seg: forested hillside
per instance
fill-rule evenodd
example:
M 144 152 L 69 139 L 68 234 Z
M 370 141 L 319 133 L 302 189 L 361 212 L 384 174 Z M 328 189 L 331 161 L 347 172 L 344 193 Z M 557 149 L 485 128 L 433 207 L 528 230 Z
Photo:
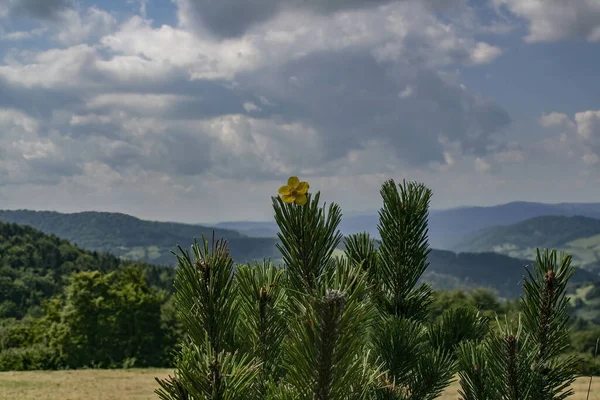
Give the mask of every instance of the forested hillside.
M 572 254 L 575 265 L 594 271 L 598 268 L 593 264 L 600 261 L 600 219 L 578 216 L 569 217 L 559 216 L 541 216 L 510 225 L 492 227 L 468 236 L 456 247 L 456 251 L 475 252 L 487 252 L 491 251 L 523 259 L 534 259 L 536 247 L 556 248 Z
M 168 266 L 155 266 L 144 263 L 122 260 L 110 254 L 83 250 L 54 235 L 48 235 L 30 227 L 0 222 L 0 370 L 75 368 L 86 366 L 168 366 L 178 326 L 169 299 L 173 290 L 174 269 Z
M 445 290 L 461 288 L 484 288 L 492 290 L 500 297 L 511 298 L 518 296 L 522 291 L 523 277 L 526 273 L 526 267 L 531 266 L 532 261 L 523 259 L 514 258 L 501 254 L 491 252 L 479 253 L 456 253 L 449 251 L 433 249 L 427 258 L 430 263 L 429 267 L 423 276 L 423 280 L 431 283 L 437 290 Z M 577 268 L 575 275 L 571 278 L 571 282 L 589 282 L 599 279 L 596 274 Z
M 86 212 L 67 214 L 45 211 L 15 210 L 0 210 L 0 221 L 26 225 L 68 240 L 82 248 L 91 250 L 108 252 L 122 258 L 164 265 L 174 265 L 175 259 L 171 252 L 177 250 L 177 244 L 187 248 L 194 238 L 200 238 L 203 234 L 210 238 L 214 232 L 216 237 L 228 239 L 231 254 L 238 263 L 276 255 L 275 238 L 250 238 L 231 230 L 188 224 L 166 222 L 146 221 L 125 214 L 101 212 Z
M 27 314 L 39 315 L 41 302 L 61 293 L 71 273 L 83 271 L 98 271 L 106 273 L 131 265 L 135 265 L 143 269 L 151 284 L 162 289 L 171 290 L 173 275 L 171 268 L 122 260 L 110 254 L 83 250 L 54 235 L 48 235 L 30 227 L 0 222 L 0 318 L 9 317 L 22 317 Z
M 67 275 L 75 264 L 79 269 L 108 271 L 120 262 L 119 258 L 126 258 L 155 264 L 174 265 L 177 258 L 169 251 L 176 250 L 176 243 L 187 249 L 194 239 L 203 233 L 212 238 L 212 228 L 174 223 L 144 221 L 127 215 L 91 212 L 72 214 L 63 214 L 52 212 L 18 211 L 0 211 L 0 220 L 19 221 L 65 238 L 85 249 L 111 252 L 118 257 L 81 250 L 56 237 L 52 239 L 61 243 L 54 246 L 66 253 L 56 261 L 61 263 L 52 269 L 52 276 L 46 276 L 47 271 L 37 269 L 36 278 L 21 279 L 29 288 L 12 288 L 12 292 L 21 290 L 21 302 L 37 304 L 35 299 L 43 295 L 54 294 L 56 287 L 46 283 L 48 279 L 55 281 L 58 277 Z M 493 290 L 501 297 L 510 298 L 520 293 L 520 283 L 526 265 L 531 262 L 523 257 L 512 257 L 493 253 L 489 251 L 475 254 L 471 252 L 458 254 L 449 251 L 433 249 L 428 258 L 430 266 L 422 278 L 438 289 L 448 289 L 484 287 Z M 277 264 L 282 264 L 281 257 L 275 246 L 277 239 L 269 238 L 248 238 L 233 230 L 215 228 L 215 238 L 228 238 L 234 258 L 237 254 L 240 261 L 269 258 Z M 19 244 L 10 252 L 24 258 L 45 259 L 52 257 L 53 251 L 35 250 L 39 256 L 29 254 L 25 249 L 34 240 L 40 240 L 39 248 L 44 249 L 44 235 L 29 228 L 21 232 L 28 232 L 29 237 L 12 238 Z M 597 279 L 594 275 L 579 270 L 573 281 L 587 281 Z M 13 307 L 9 302 L 0 307 L 0 316 L 4 311 L 10 315 L 20 315 L 1 310 Z M 36 265 L 20 260 L 14 265 Z M 11 298 L 18 295 L 13 293 Z
M 56 236 L 45 234 L 31 227 L 0 223 L 0 370 L 75 368 L 86 366 L 116 367 L 129 366 L 170 366 L 172 351 L 179 334 L 179 327 L 170 296 L 174 274 L 174 268 L 122 260 L 106 253 L 83 250 Z M 521 290 L 521 277 L 528 262 L 497 254 L 456 254 L 445 251 L 433 250 L 429 257 L 430 266 L 423 278 L 439 289 L 470 288 L 482 287 L 496 290 L 502 297 L 511 298 Z M 442 310 L 466 304 L 475 305 L 490 316 L 514 310 L 515 302 L 500 302 L 492 292 L 479 289 L 470 293 L 441 291 L 437 293 L 431 318 L 437 318 Z M 584 289 L 576 289 L 585 301 L 573 302 L 573 314 L 582 318 L 578 323 L 582 330 L 596 327 L 583 319 L 597 321 L 596 314 L 597 304 Z M 590 340 L 583 332 L 578 335 L 581 351 L 587 351 Z M 573 281 L 585 281 L 591 275 L 579 270 Z M 191 239 L 186 242 L 186 248 L 192 243 Z

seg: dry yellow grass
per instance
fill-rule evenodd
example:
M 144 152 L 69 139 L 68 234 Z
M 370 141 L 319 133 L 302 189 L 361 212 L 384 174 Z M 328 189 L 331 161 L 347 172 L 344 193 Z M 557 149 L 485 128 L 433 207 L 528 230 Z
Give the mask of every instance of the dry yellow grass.
M 153 377 L 165 377 L 172 371 L 163 369 L 133 369 L 129 370 L 89 370 L 67 371 L 0 372 L 0 399 L 21 400 L 135 400 L 158 399 L 153 392 L 157 385 Z M 572 400 L 586 400 L 589 378 L 581 378 L 576 383 L 574 387 L 576 394 Z M 457 389 L 458 385 L 454 384 L 439 400 L 458 400 Z M 589 400 L 600 400 L 600 377 L 597 381 L 592 383 L 592 389 Z

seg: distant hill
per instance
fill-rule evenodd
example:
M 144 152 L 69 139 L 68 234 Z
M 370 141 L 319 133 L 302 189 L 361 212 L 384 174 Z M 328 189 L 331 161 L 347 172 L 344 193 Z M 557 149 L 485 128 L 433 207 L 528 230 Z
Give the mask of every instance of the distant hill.
M 423 277 L 424 281 L 431 282 L 436 289 L 475 288 L 482 287 L 494 290 L 501 297 L 512 298 L 522 294 L 522 287 L 523 277 L 526 273 L 526 267 L 532 266 L 532 261 L 515 258 L 491 252 L 481 253 L 458 253 L 442 250 L 432 250 L 428 259 L 430 265 Z M 578 268 L 576 273 L 571 282 L 587 282 L 598 280 L 598 275 Z
M 211 241 L 213 229 L 217 239 L 224 238 L 228 240 L 232 256 L 236 261 L 243 262 L 278 255 L 273 238 L 251 238 L 233 230 L 214 228 L 190 224 L 148 221 L 139 219 L 125 214 L 101 212 L 84 212 L 67 214 L 47 211 L 13 210 L 0 210 L 0 221 L 30 226 L 43 232 L 53 234 L 70 241 L 85 249 L 108 252 L 123 258 L 166 265 L 175 265 L 175 257 L 169 252 L 176 249 L 177 244 L 187 249 L 192 243 L 194 238 L 200 239 L 203 233 Z
M 65 278 L 75 271 L 89 271 L 96 270 L 108 273 L 135 262 L 122 260 L 110 254 L 88 251 L 78 248 L 69 242 L 54 235 L 45 234 L 31 227 L 0 222 L 0 319 L 7 317 L 20 318 L 27 314 L 40 314 L 42 301 L 47 300 L 61 293 L 66 282 Z M 172 291 L 173 272 L 172 268 L 151 265 L 144 263 L 135 263 L 145 271 L 151 285 Z
M 541 247 L 554 248 L 565 251 L 573 255 L 574 262 L 589 269 L 598 270 L 600 259 L 600 219 L 578 216 L 569 217 L 559 216 L 541 216 L 510 225 L 492 227 L 466 236 L 454 247 L 457 251 L 480 252 L 491 251 L 519 258 L 530 259 L 535 258 L 535 247 Z
M 600 203 L 570 203 L 550 204 L 530 202 L 513 202 L 505 204 L 485 207 L 464 207 L 430 212 L 430 241 L 434 247 L 456 250 L 460 250 L 456 245 L 456 239 L 470 233 L 475 233 L 483 229 L 498 226 L 509 225 L 540 216 L 585 216 L 593 218 L 600 218 Z
M 432 249 L 428 258 L 429 266 L 421 278 L 421 282 L 430 283 L 434 289 L 439 290 L 486 288 L 496 293 L 500 297 L 510 299 L 514 298 L 522 294 L 522 288 L 523 278 L 526 274 L 526 270 L 534 263 L 530 260 L 515 258 L 493 252 L 475 253 L 456 253 L 446 250 Z M 598 275 L 583 269 L 576 268 L 576 272 L 570 282 L 577 284 L 598 281 Z M 341 244 L 335 254 L 343 257 L 343 244 Z
M 249 229 L 254 227 L 253 222 L 246 225 L 224 224 L 217 228 L 185 224 L 144 221 L 127 215 L 95 212 L 64 214 L 52 212 L 16 211 L 0 211 L 0 221 L 18 222 L 67 239 L 86 249 L 110 252 L 122 258 L 151 262 L 157 264 L 174 265 L 175 257 L 168 252 L 178 244 L 187 249 L 194 237 L 199 238 L 203 232 L 210 238 L 213 228 L 217 237 L 223 236 L 229 240 L 231 253 L 238 263 L 247 260 L 269 258 L 277 264 L 282 264 L 281 256 L 275 246 L 277 240 L 273 238 L 255 238 L 247 237 L 229 228 Z M 458 254 L 443 250 L 432 250 L 429 258 L 430 266 L 422 280 L 432 283 L 436 289 L 447 289 L 485 287 L 495 290 L 501 297 L 513 297 L 521 293 L 520 283 L 529 257 L 514 257 L 493 253 L 488 250 Z M 575 281 L 594 281 L 598 276 L 585 271 L 578 271 Z M 336 254 L 343 253 L 340 247 Z
M 512 202 L 507 204 L 485 207 L 464 207 L 442 210 L 431 210 L 429 217 L 429 236 L 431 247 L 449 250 L 455 250 L 456 240 L 470 233 L 474 233 L 486 228 L 502 225 L 508 225 L 539 216 L 585 216 L 593 218 L 600 218 L 600 203 L 571 203 L 549 204 L 530 202 Z M 378 237 L 377 225 L 378 221 L 378 214 L 376 210 L 361 212 L 347 212 L 343 213 L 340 229 L 344 235 L 360 232 L 367 232 L 374 237 Z M 248 236 L 271 237 L 276 237 L 278 228 L 275 222 L 255 222 L 239 221 L 216 224 L 216 227 L 236 230 Z
M 249 237 L 270 238 L 276 238 L 279 231 L 278 225 L 274 222 L 233 221 L 235 222 L 223 222 L 210 226 L 219 229 L 233 230 Z

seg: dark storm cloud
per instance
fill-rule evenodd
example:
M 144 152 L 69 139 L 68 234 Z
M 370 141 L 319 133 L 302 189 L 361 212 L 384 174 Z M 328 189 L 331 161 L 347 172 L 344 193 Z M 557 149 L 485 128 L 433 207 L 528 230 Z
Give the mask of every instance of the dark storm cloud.
M 29 17 L 39 19 L 51 20 L 59 18 L 61 12 L 67 9 L 74 7 L 74 0 L 8 0 L 8 5 L 9 15 Z
M 176 0 L 186 17 L 197 23 L 197 25 L 207 29 L 218 36 L 227 37 L 235 37 L 241 35 L 253 26 L 269 19 L 283 10 L 293 8 L 305 9 L 319 13 L 330 13 L 335 11 L 357 9 L 377 6 L 390 3 L 394 0 L 242 0 L 221 0 L 217 1 L 211 0 Z M 445 9 L 451 6 L 462 4 L 465 0 L 423 0 L 424 4 L 437 9 Z
M 165 172 L 177 175 L 193 175 L 206 171 L 210 166 L 210 147 L 211 143 L 202 131 L 190 131 L 174 126 L 165 131 L 147 131 L 143 137 L 137 137 L 130 132 L 116 116 L 108 116 L 114 120 L 107 123 L 95 123 L 69 127 L 65 127 L 65 134 L 69 134 L 76 142 L 70 149 L 72 153 L 70 157 L 74 162 L 79 163 L 86 161 L 102 161 L 118 172 L 130 167 L 139 167 L 147 171 Z M 125 122 L 131 117 L 127 115 Z
M 52 116 L 53 111 L 57 110 L 57 104 L 62 108 L 78 109 L 82 107 L 81 96 L 81 90 L 65 89 L 50 89 L 39 87 L 35 87 L 29 88 L 10 84 L 0 76 L 0 107 L 15 108 L 19 109 L 36 118 L 50 119 Z
M 265 94 L 279 104 L 281 118 L 291 121 L 304 121 L 315 127 L 321 134 L 322 145 L 328 160 L 344 157 L 349 150 L 360 149 L 369 139 L 378 139 L 395 148 L 398 156 L 414 165 L 422 165 L 432 161 L 444 161 L 443 149 L 438 140 L 440 134 L 453 141 L 459 141 L 466 152 L 481 155 L 485 154 L 493 136 L 499 132 L 511 122 L 507 112 L 490 101 L 478 99 L 458 85 L 444 81 L 436 72 L 417 66 L 378 63 L 370 55 L 363 53 L 314 54 L 281 67 L 239 78 L 245 85 Z M 403 99 L 400 95 L 407 87 L 411 87 L 412 94 Z

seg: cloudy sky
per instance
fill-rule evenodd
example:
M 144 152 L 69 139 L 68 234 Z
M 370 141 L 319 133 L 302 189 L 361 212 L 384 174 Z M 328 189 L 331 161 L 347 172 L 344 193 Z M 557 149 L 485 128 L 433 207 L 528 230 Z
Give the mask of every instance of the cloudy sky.
M 148 219 L 199 222 L 246 219 L 263 220 L 271 216 L 270 198 L 290 175 L 296 175 L 347 211 L 379 208 L 379 185 L 387 178 L 419 180 L 434 190 L 433 208 L 496 204 L 516 200 L 552 202 L 600 200 L 600 2 L 593 0 L 149 0 L 0 0 L 0 208 L 49 209 L 63 211 L 100 210 L 124 212 Z

